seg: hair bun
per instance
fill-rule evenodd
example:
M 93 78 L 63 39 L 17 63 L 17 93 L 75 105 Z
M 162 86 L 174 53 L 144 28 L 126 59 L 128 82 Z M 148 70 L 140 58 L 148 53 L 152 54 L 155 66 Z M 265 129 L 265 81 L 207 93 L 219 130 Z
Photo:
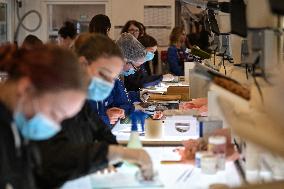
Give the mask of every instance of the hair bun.
M 73 22 L 69 21 L 65 21 L 64 24 L 65 27 L 70 29 L 73 28 L 71 29 L 75 28 L 75 24 Z
M 77 34 L 77 30 L 74 23 L 70 21 L 65 21 L 62 27 L 60 28 L 58 32 L 61 37 L 65 38 L 70 37 L 71 39 L 75 39 L 74 38 Z

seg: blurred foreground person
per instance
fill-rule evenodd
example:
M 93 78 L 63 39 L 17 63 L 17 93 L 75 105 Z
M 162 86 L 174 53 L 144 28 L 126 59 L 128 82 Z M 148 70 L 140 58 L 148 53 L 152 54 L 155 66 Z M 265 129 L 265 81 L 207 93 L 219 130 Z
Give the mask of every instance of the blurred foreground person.
M 30 142 L 49 139 L 58 133 L 61 129 L 60 122 L 65 119 L 73 116 L 81 109 L 85 96 L 85 88 L 83 76 L 76 57 L 73 53 L 55 46 L 44 46 L 30 51 L 25 49 L 16 49 L 14 45 L 0 46 L 0 70 L 8 73 L 8 79 L 4 82 L 0 84 L 0 136 L 0 188 L 29 189 L 33 189 L 38 188 L 38 183 L 35 182 L 34 174 L 40 170 L 40 158 L 38 155 L 38 149 Z
M 115 80 L 121 72 L 124 63 L 120 50 L 112 40 L 105 36 L 98 34 L 81 34 L 75 42 L 75 50 L 79 57 L 79 61 L 81 65 L 85 70 L 86 74 L 89 78 L 88 99 L 80 112 L 73 118 L 63 121 L 63 131 L 48 141 L 40 142 L 42 158 L 42 170 L 38 177 L 39 182 L 42 183 L 41 188 L 51 188 L 60 187 L 66 181 L 90 174 L 116 164 L 124 160 L 132 162 L 140 166 L 144 176 L 147 179 L 152 177 L 152 163 L 147 153 L 143 150 L 128 149 L 117 145 L 115 138 L 111 133 L 109 128 L 99 119 L 97 114 L 91 106 L 93 100 L 104 100 L 111 93 Z

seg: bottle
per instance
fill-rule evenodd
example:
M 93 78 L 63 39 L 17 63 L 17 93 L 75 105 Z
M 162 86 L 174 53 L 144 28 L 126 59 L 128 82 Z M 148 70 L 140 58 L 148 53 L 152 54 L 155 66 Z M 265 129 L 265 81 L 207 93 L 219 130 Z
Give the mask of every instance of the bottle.
M 139 116 L 137 112 L 133 112 L 130 117 L 131 117 L 132 124 L 131 127 L 131 132 L 129 140 L 127 147 L 130 148 L 142 148 L 142 144 L 139 137 L 138 128 L 137 123 Z
M 129 140 L 127 147 L 132 148 L 142 148 L 142 144 L 139 137 L 138 126 L 138 120 L 141 124 L 141 128 L 143 133 L 144 132 L 144 128 L 145 120 L 148 116 L 147 114 L 141 111 L 134 111 L 131 115 L 130 117 L 132 122 L 131 131 L 130 137 Z

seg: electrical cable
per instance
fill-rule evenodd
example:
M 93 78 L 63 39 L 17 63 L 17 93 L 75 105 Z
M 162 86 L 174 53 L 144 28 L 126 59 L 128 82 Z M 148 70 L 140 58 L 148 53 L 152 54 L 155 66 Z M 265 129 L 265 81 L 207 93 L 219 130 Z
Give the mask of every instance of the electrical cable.
M 255 69 L 255 65 L 257 64 L 254 64 L 252 68 L 252 74 L 254 82 L 254 83 L 256 86 L 261 98 L 262 103 L 264 103 L 264 99 L 262 91 L 260 86 L 256 79 Z
M 19 32 L 21 27 L 23 27 L 23 29 L 29 32 L 33 32 L 37 31 L 40 27 L 42 23 L 42 18 L 41 14 L 37 11 L 35 10 L 31 10 L 27 12 L 21 17 L 20 16 L 20 10 L 19 10 L 22 5 L 22 2 L 18 0 L 16 0 L 16 4 L 17 8 L 16 9 L 16 13 L 18 21 L 18 26 L 17 24 L 16 30 L 14 36 L 14 43 L 16 43 L 17 44 Z M 34 14 L 37 15 L 39 19 L 39 23 L 37 24 L 35 28 L 28 28 L 28 27 L 23 24 L 25 23 L 23 23 L 27 16 L 32 15 L 30 14 Z
M 226 71 L 225 60 L 225 55 L 227 52 L 228 47 L 227 46 L 223 54 L 222 55 L 222 64 L 224 69 L 225 75 L 227 75 Z
M 248 74 L 248 65 L 246 63 L 245 67 L 246 75 L 246 79 L 248 80 L 249 79 Z

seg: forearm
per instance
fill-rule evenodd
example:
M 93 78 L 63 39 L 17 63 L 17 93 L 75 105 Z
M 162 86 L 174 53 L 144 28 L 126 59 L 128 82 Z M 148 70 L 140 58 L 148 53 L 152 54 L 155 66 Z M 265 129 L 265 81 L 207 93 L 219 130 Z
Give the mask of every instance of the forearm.
M 142 153 L 140 149 L 132 149 L 130 150 L 124 147 L 116 145 L 110 145 L 108 150 L 108 154 L 107 156 L 109 163 L 110 164 L 114 164 L 123 161 L 123 160 L 128 161 L 133 163 L 137 163 L 140 164 L 140 153 Z
M 124 147 L 115 145 L 109 145 L 108 151 L 107 158 L 109 162 L 109 164 L 115 164 L 122 161 L 123 159 L 123 157 Z

